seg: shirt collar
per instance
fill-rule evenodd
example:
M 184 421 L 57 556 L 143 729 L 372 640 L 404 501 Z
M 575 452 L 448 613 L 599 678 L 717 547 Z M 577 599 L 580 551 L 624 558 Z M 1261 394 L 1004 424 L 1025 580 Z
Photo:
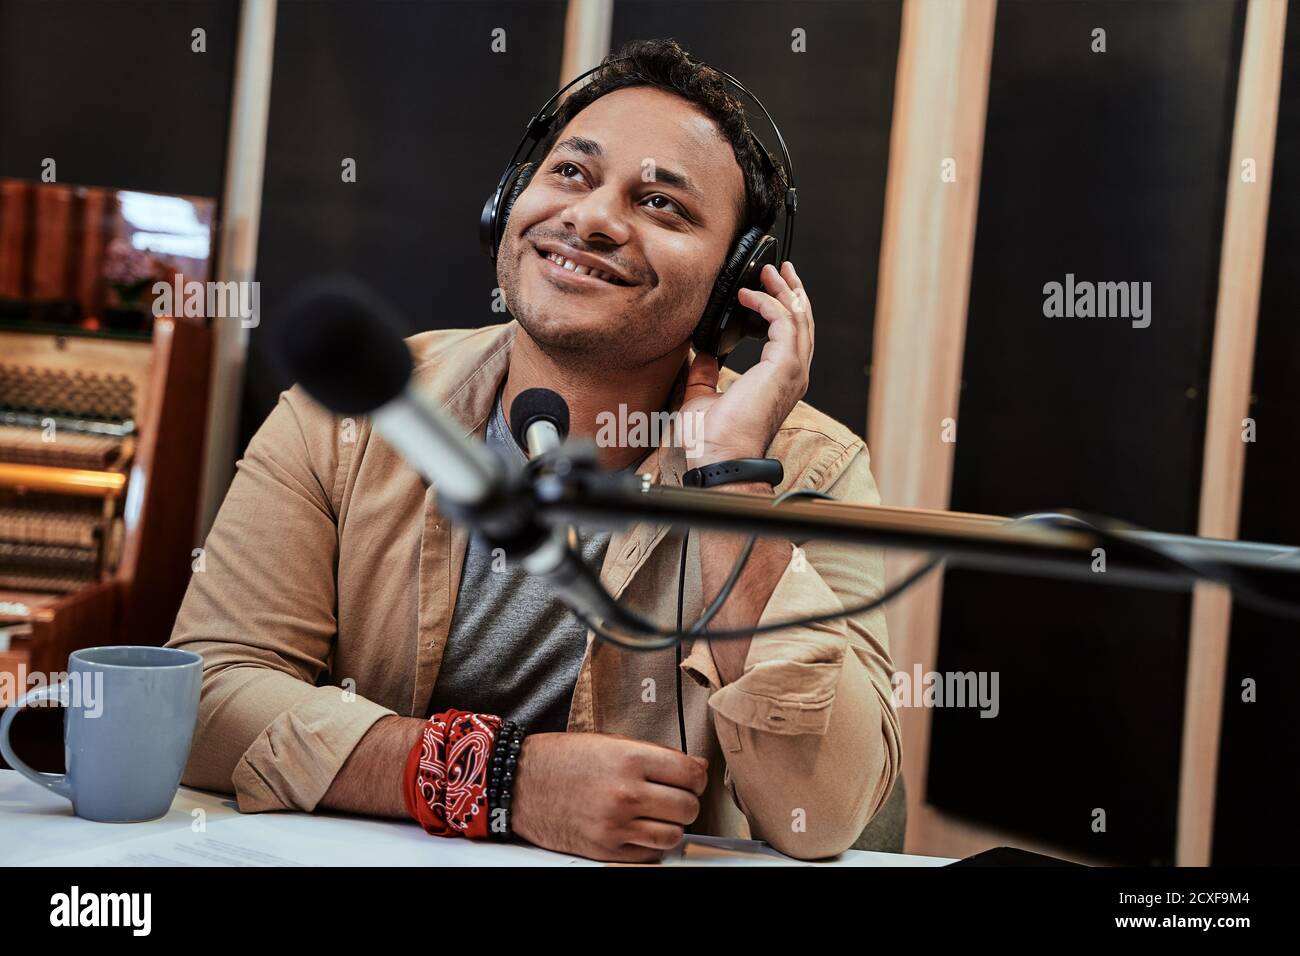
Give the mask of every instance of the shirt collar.
M 413 382 L 441 406 L 443 411 L 462 425 L 465 435 L 483 435 L 509 368 L 511 352 L 519 327 L 516 319 L 504 323 L 462 333 L 460 340 L 448 343 L 427 356 L 420 356 L 413 372 Z M 636 469 L 636 474 L 649 475 L 652 485 L 681 486 L 683 474 L 687 467 L 684 449 L 678 445 L 656 447 Z M 670 396 L 668 411 L 677 411 L 683 402 L 688 370 L 696 352 L 691 348 L 675 381 Z M 418 352 L 420 335 L 412 343 Z

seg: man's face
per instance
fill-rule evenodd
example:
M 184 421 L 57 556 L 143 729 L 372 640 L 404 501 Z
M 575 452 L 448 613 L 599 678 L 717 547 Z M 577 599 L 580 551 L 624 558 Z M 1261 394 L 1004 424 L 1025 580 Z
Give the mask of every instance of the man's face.
M 634 369 L 683 347 L 702 314 L 715 279 L 737 229 L 744 196 L 743 176 L 729 144 L 722 138 L 713 122 L 687 101 L 652 87 L 620 88 L 594 101 L 570 121 L 512 209 L 497 260 L 498 278 L 509 311 L 545 353 L 563 361 L 613 369 Z M 607 279 L 567 269 L 548 256 L 565 257 L 576 265 L 587 264 L 611 276 Z

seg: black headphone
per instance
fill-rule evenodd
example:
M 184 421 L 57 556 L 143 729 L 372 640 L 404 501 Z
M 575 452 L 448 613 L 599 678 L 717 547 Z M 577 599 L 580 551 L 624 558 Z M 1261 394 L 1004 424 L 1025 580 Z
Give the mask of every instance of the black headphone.
M 718 73 L 755 104 L 773 127 L 782 156 L 788 185 L 784 200 L 785 217 L 782 242 L 778 253 L 777 240 L 753 225 L 745 230 L 729 253 L 715 282 L 703 314 L 691 338 L 695 349 L 718 357 L 720 365 L 743 338 L 766 339 L 768 324 L 760 315 L 739 304 L 737 296 L 742 287 L 762 291 L 760 273 L 764 265 L 770 262 L 777 268 L 790 257 L 797 200 L 791 159 L 780 131 L 761 101 L 730 75 L 718 69 Z M 549 131 L 556 114 L 551 109 L 567 90 L 597 71 L 629 57 L 617 57 L 585 72 L 560 89 L 531 120 L 496 188 L 484 206 L 480 222 L 480 242 L 485 253 L 494 261 L 514 203 L 529 183 L 537 168 L 528 158 Z M 750 135 L 770 176 L 776 171 L 771 156 L 751 129 Z M 521 152 L 531 139 L 531 144 L 521 158 Z

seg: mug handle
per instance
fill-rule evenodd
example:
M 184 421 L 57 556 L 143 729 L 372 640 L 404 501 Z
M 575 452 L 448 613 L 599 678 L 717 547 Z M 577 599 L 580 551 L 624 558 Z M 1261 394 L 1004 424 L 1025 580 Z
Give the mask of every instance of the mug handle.
M 34 782 L 67 799 L 72 800 L 72 789 L 66 774 L 47 774 L 36 771 L 17 757 L 10 745 L 9 738 L 11 724 L 22 707 L 41 701 L 56 699 L 66 707 L 68 698 L 66 682 L 34 689 L 5 710 L 0 717 L 0 752 L 10 767 Z

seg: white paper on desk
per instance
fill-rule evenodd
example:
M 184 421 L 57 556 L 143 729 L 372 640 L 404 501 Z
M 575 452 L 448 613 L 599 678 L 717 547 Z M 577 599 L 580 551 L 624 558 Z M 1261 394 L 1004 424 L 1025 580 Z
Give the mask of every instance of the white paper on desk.
M 388 866 L 560 866 L 589 862 L 532 847 L 431 837 L 413 823 L 409 827 L 357 818 L 287 813 L 232 817 L 210 823 L 202 833 L 186 829 L 144 836 L 103 847 L 52 856 L 39 861 L 39 865 L 64 866 Z

